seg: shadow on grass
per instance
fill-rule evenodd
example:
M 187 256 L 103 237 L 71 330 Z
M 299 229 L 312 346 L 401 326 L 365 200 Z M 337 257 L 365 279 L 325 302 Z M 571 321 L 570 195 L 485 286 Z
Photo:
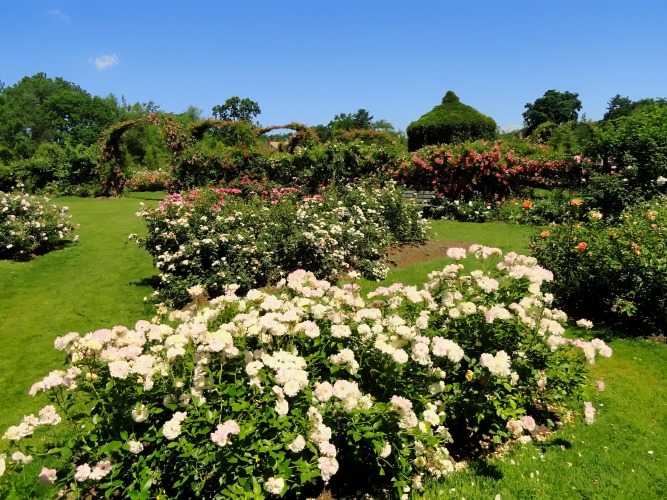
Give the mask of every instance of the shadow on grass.
M 560 438 L 556 438 L 547 442 L 540 443 L 539 446 L 541 448 L 542 452 L 546 452 L 550 448 L 558 447 L 562 449 L 572 449 L 572 443 L 566 439 Z
M 160 283 L 160 279 L 159 275 L 153 275 L 155 276 L 145 277 L 137 281 L 130 282 L 130 285 L 138 287 L 149 287 L 156 290 Z
M 165 191 L 158 191 L 154 192 L 137 192 L 125 193 L 124 197 L 132 199 L 152 201 L 160 201 L 164 199 L 166 195 Z
M 29 262 L 47 254 L 68 248 L 75 246 L 78 242 L 71 240 L 57 240 L 59 241 L 52 242 L 47 246 L 36 249 L 33 253 L 15 254 L 4 256 L 0 256 L 0 260 L 19 262 Z
M 503 478 L 503 475 L 498 466 L 485 460 L 478 461 L 474 461 L 470 463 L 470 470 L 476 475 L 477 475 L 495 480 L 499 480 Z

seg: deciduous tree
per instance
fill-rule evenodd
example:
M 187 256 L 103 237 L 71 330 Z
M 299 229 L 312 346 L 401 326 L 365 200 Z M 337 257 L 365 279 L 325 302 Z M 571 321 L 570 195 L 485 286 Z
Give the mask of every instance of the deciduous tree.
M 578 111 L 582 109 L 582 104 L 578 97 L 578 93 L 573 93 L 568 91 L 562 92 L 555 90 L 549 90 L 541 97 L 536 99 L 534 103 L 527 103 L 525 106 L 526 110 L 523 114 L 524 122 L 524 130 L 526 135 L 530 135 L 539 125 L 546 122 L 550 122 L 556 125 L 566 122 L 578 119 Z
M 262 113 L 258 103 L 247 98 L 242 99 L 236 96 L 234 96 L 226 100 L 224 104 L 214 106 L 212 109 L 213 116 L 221 120 L 242 121 L 240 120 L 251 122 L 258 115 Z

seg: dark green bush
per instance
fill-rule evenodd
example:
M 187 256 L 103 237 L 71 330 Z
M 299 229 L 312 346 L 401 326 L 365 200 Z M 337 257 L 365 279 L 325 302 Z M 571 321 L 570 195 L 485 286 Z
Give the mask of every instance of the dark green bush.
M 481 139 L 495 139 L 497 125 L 493 119 L 484 115 L 473 108 L 460 102 L 458 97 L 452 91 L 448 91 L 441 103 L 428 113 L 408 125 L 407 130 L 409 151 L 414 151 L 428 145 L 447 144 L 452 144 Z
M 264 182 L 268 180 L 279 185 L 287 187 L 296 187 L 306 192 L 314 193 L 322 186 L 327 185 L 331 182 L 347 182 L 367 177 L 375 177 L 388 178 L 393 170 L 398 168 L 404 149 L 398 144 L 368 144 L 358 139 L 347 143 L 331 142 L 296 148 L 293 153 L 285 152 L 266 151 L 259 149 L 228 147 L 218 144 L 206 149 L 200 144 L 192 146 L 182 154 L 179 163 L 174 170 L 174 180 L 180 188 L 190 188 L 199 186 L 235 183 L 244 178 L 250 178 Z

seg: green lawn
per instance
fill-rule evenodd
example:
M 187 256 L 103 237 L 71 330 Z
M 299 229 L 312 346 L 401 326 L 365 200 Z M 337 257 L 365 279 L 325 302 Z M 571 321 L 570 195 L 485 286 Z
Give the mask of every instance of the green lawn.
M 136 197 L 112 199 L 92 199 L 68 197 L 54 200 L 58 205 L 69 207 L 74 223 L 80 224 L 79 242 L 62 249 L 49 253 L 29 262 L 0 261 L 0 336 L 3 345 L 0 355 L 0 430 L 14 424 L 24 415 L 39 410 L 45 401 L 39 398 L 35 402 L 27 393 L 32 383 L 39 380 L 51 370 L 61 367 L 64 355 L 53 348 L 53 340 L 58 336 L 71 331 L 85 332 L 114 325 L 131 323 L 150 314 L 150 309 L 145 306 L 143 298 L 153 292 L 146 280 L 155 274 L 150 256 L 127 238 L 130 233 L 140 233 L 144 228 L 143 222 L 135 215 L 141 201 L 155 203 L 151 200 L 143 200 Z
M 63 354 L 53 349 L 53 338 L 70 331 L 85 332 L 118 324 L 129 324 L 152 315 L 142 298 L 151 293 L 150 278 L 156 274 L 149 255 L 135 244 L 127 241 L 128 233 L 142 233 L 143 223 L 135 214 L 141 201 L 153 204 L 162 194 L 148 194 L 119 199 L 58 198 L 56 203 L 69 206 L 76 223 L 81 223 L 80 242 L 26 263 L 0 262 L 0 334 L 3 344 L 0 354 L 0 432 L 17 422 L 25 414 L 37 411 L 45 402 L 38 397 L 35 401 L 26 394 L 30 385 L 63 364 Z M 455 498 L 493 498 L 499 493 L 503 499 L 518 498 L 667 498 L 667 346 L 636 340 L 616 340 L 610 343 L 614 350 L 613 358 L 600 360 L 590 369 L 591 398 L 598 410 L 596 424 L 585 426 L 579 416 L 544 443 L 518 447 L 502 458 L 484 462 L 448 478 L 443 483 L 429 485 L 424 499 Z M 527 244 L 532 228 L 497 223 L 479 224 L 438 221 L 433 224 L 434 238 L 487 244 L 507 251 L 528 252 Z M 409 284 L 422 284 L 431 270 L 440 268 L 449 260 L 434 255 L 432 260 L 391 271 L 386 283 L 400 281 Z M 596 379 L 604 379 L 608 389 L 597 394 L 593 388 Z M 363 287 L 368 291 L 378 283 L 364 282 Z

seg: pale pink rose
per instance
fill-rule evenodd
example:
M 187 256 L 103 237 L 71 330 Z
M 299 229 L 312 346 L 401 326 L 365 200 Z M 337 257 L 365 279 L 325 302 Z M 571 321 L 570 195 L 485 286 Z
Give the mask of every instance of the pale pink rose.
M 91 468 L 89 464 L 85 463 L 78 466 L 77 467 L 75 472 L 74 477 L 77 482 L 82 482 L 87 480 L 90 476 L 91 472 Z
M 57 478 L 57 471 L 54 469 L 50 469 L 43 467 L 39 475 L 39 479 L 42 484 L 49 485 L 53 484 Z
M 130 440 L 126 443 L 128 444 L 130 453 L 137 454 L 141 453 L 142 452 L 144 448 L 142 443 L 138 441 L 134 440 Z
M 279 478 L 269 477 L 264 486 L 266 491 L 273 495 L 279 495 L 283 489 L 285 485 L 284 478 Z
M 536 423 L 533 417 L 529 416 L 525 416 L 521 419 L 521 423 L 524 429 L 531 433 L 534 431 L 536 427 Z
M 97 463 L 93 468 L 89 476 L 89 479 L 94 480 L 99 480 L 108 475 L 111 470 L 111 465 L 110 461 L 104 460 Z
M 217 425 L 216 430 L 211 435 L 212 441 L 220 446 L 224 446 L 232 442 L 229 436 L 231 434 L 236 435 L 240 433 L 240 428 L 237 422 L 233 420 L 227 420 L 226 422 Z
M 594 423 L 596 410 L 593 406 L 592 402 L 585 402 L 584 410 L 584 414 L 585 422 L 586 424 L 590 425 Z
M 452 248 L 448 248 L 446 253 L 447 257 L 448 257 L 457 261 L 463 259 L 465 259 L 467 254 L 465 248 L 460 248 L 454 247 Z
M 335 475 L 339 468 L 339 465 L 336 458 L 330 457 L 320 457 L 318 460 L 318 467 L 320 471 L 322 478 L 325 483 L 329 481 L 332 476 Z
M 507 422 L 506 427 L 513 434 L 517 437 L 522 435 L 523 433 L 523 427 L 521 421 L 517 420 L 511 420 Z
M 333 387 L 330 383 L 325 381 L 316 385 L 315 391 L 315 395 L 318 400 L 322 402 L 327 402 L 332 397 L 333 393 Z
M 301 452 L 305 447 L 306 443 L 304 437 L 301 435 L 299 435 L 290 443 L 289 448 L 291 452 L 297 453 Z
M 47 405 L 39 411 L 39 425 L 55 425 L 61 422 L 61 417 L 57 413 L 55 407 L 52 405 Z
M 379 454 L 381 458 L 387 458 L 391 453 L 392 449 L 390 444 L 388 443 L 386 443 L 384 447 L 382 449 Z

